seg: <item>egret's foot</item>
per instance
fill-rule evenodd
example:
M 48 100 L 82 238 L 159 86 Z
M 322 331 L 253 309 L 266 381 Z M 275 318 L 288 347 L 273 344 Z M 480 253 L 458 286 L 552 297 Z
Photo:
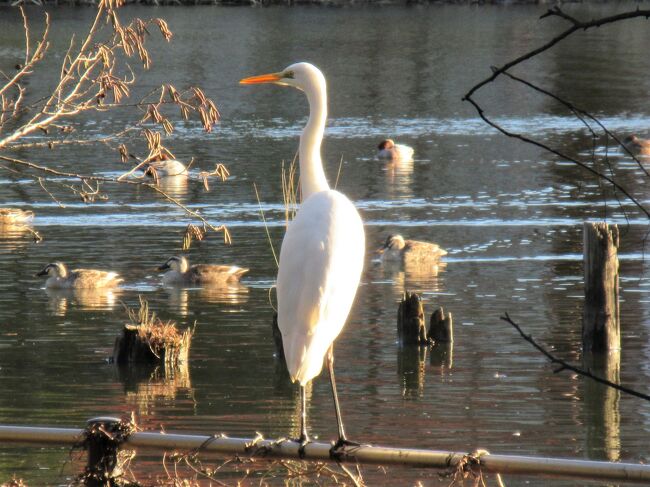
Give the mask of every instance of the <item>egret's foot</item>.
M 333 443 L 329 451 L 330 459 L 337 461 L 341 461 L 346 454 L 345 449 L 347 447 L 360 447 L 362 444 L 347 439 L 343 437 L 338 439 L 336 443 Z
M 299 444 L 298 454 L 300 459 L 304 459 L 306 455 L 305 448 L 311 441 L 308 436 L 309 435 L 303 434 L 297 439 L 293 440 Z

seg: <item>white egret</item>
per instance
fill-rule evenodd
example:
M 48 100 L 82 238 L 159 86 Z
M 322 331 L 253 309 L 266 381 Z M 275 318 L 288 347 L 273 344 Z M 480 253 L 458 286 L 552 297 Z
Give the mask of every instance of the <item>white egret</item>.
M 378 150 L 377 157 L 382 159 L 407 161 L 412 160 L 414 150 L 412 147 L 402 144 L 397 144 L 391 139 L 384 139 L 378 146 Z
M 342 329 L 349 314 L 360 279 L 365 254 L 365 240 L 363 224 L 359 214 L 350 200 L 338 191 L 329 188 L 322 165 L 320 151 L 327 115 L 327 98 L 325 78 L 319 69 L 308 63 L 301 62 L 291 65 L 280 72 L 245 78 L 239 82 L 245 84 L 270 83 L 298 88 L 306 94 L 310 110 L 309 119 L 300 137 L 299 154 L 300 182 L 303 200 L 293 221 L 289 224 L 282 243 L 277 281 L 278 323 L 281 333 L 287 365 L 292 381 L 299 383 L 301 396 L 301 452 L 309 440 L 307 432 L 305 385 L 320 373 L 326 356 L 330 378 L 338 427 L 338 440 L 333 449 L 333 453 L 347 442 L 338 403 L 333 366 L 333 343 Z

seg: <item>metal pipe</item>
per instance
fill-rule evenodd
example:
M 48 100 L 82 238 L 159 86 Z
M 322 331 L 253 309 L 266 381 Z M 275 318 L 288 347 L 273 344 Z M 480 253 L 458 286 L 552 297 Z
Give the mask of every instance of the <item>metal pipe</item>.
M 539 475 L 623 482 L 650 483 L 650 465 L 508 455 L 486 454 L 473 456 L 475 468 L 480 468 L 486 472 L 523 475 Z M 174 449 L 181 450 L 197 450 L 214 453 L 265 456 L 279 458 L 299 458 L 298 446 L 295 442 L 283 440 L 232 438 L 228 437 L 148 432 L 137 432 L 128 437 L 124 445 L 136 448 Z M 396 448 L 362 445 L 357 447 L 347 447 L 340 461 L 364 464 L 397 465 L 424 468 L 454 468 L 467 457 L 467 453 L 416 449 Z M 78 429 L 10 426 L 0 426 L 0 443 L 13 442 L 44 444 L 73 445 L 81 439 L 84 430 Z M 330 444 L 313 442 L 305 447 L 305 459 L 325 461 L 330 460 Z

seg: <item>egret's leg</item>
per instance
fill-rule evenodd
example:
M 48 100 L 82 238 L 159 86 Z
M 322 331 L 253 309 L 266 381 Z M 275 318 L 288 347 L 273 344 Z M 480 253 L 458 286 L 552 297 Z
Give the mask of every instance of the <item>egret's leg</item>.
M 345 434 L 344 426 L 342 421 L 337 392 L 333 364 L 334 364 L 333 347 L 333 343 L 328 351 L 327 358 L 328 369 L 332 390 L 332 394 L 335 406 L 335 410 L 338 427 L 338 440 L 332 447 L 330 450 L 330 457 L 336 460 L 340 460 L 343 455 L 343 447 L 348 446 L 359 446 L 361 444 L 348 440 Z
M 337 444 L 346 442 L 346 437 L 342 420 L 341 415 L 339 403 L 333 366 L 334 362 L 333 349 L 333 343 L 329 349 L 327 356 L 327 361 L 328 369 L 332 391 L 332 396 L 334 401 L 336 417 L 338 428 L 338 439 Z
M 306 403 L 306 391 L 304 385 L 299 385 L 301 405 L 300 426 L 300 436 L 298 442 L 300 445 L 299 450 L 299 454 L 300 458 L 304 458 L 305 454 L 305 446 L 310 442 L 309 437 L 307 433 L 306 416 L 307 416 L 306 411 L 307 410 Z

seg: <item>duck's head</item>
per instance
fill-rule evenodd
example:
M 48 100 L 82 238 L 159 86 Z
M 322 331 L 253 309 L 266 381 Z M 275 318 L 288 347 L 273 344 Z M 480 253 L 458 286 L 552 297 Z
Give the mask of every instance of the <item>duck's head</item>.
M 159 271 L 171 270 L 179 272 L 186 272 L 189 266 L 188 262 L 186 258 L 182 256 L 173 256 L 168 259 L 164 264 L 158 267 Z
M 391 139 L 384 139 L 378 146 L 378 150 L 389 150 L 394 148 L 395 144 L 393 140 Z
M 270 83 L 282 86 L 290 86 L 303 91 L 309 96 L 313 91 L 320 91 L 324 92 L 326 84 L 325 78 L 320 70 L 312 64 L 305 62 L 301 62 L 290 65 L 280 72 L 266 74 L 244 78 L 239 83 L 244 85 L 255 84 Z
M 61 262 L 55 262 L 47 265 L 39 272 L 35 276 L 46 276 L 66 278 L 67 274 L 67 269 L 65 265 Z
M 377 253 L 381 254 L 388 250 L 402 250 L 405 246 L 405 242 L 402 236 L 398 234 L 390 234 L 387 238 L 383 245 L 378 249 L 377 248 Z

